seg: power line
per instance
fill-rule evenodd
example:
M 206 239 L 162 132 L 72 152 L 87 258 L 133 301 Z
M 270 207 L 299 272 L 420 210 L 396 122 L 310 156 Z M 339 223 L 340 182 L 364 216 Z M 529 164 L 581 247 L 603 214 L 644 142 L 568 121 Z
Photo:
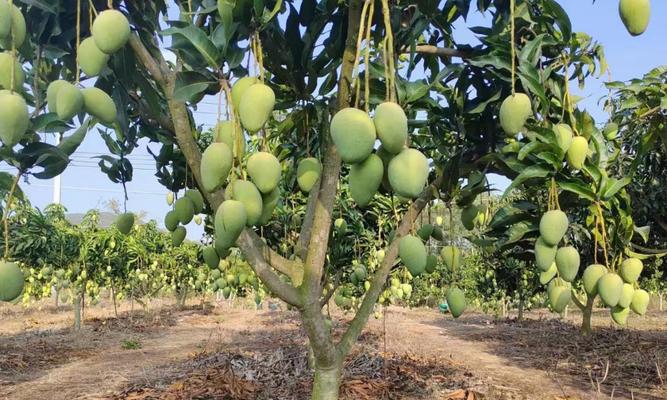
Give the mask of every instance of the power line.
M 62 189 L 75 190 L 85 191 L 100 192 L 105 192 L 123 194 L 123 191 L 107 189 L 78 186 L 62 186 Z M 142 194 L 149 195 L 164 196 L 166 193 L 162 193 L 143 191 L 136 191 L 128 190 L 127 193 L 130 194 Z M 50 185 L 30 184 L 29 187 L 52 188 L 52 186 Z

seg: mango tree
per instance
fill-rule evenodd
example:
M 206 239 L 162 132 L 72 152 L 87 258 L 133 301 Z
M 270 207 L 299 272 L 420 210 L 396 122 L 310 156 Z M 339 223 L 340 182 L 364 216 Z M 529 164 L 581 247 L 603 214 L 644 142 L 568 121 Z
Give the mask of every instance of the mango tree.
M 502 146 L 538 148 L 534 138 L 573 109 L 567 86 L 571 77 L 581 81 L 604 68 L 603 49 L 584 34 L 574 33 L 567 15 L 556 0 L 519 1 L 465 0 L 391 2 L 387 0 L 314 1 L 182 0 L 168 7 L 166 2 L 44 0 L 16 3 L 0 30 L 3 48 L 9 52 L 10 88 L 0 99 L 21 113 L 0 116 L 5 159 L 14 160 L 29 148 L 41 163 L 56 157 L 64 168 L 70 150 L 44 146 L 40 133 L 66 130 L 77 114 L 84 130 L 96 122 L 114 131 L 102 134 L 112 155 L 103 155 L 100 168 L 115 182 L 123 184 L 132 178 L 132 166 L 127 158 L 142 137 L 163 146 L 155 156 L 158 180 L 170 190 L 189 189 L 177 202 L 169 224 L 174 227 L 174 242 L 181 242 L 194 213 L 205 212 L 215 224 L 216 251 L 221 257 L 237 245 L 268 291 L 299 310 L 314 358 L 313 399 L 337 399 L 344 360 L 368 320 L 400 256 L 411 276 L 424 272 L 428 257 L 415 223 L 423 209 L 436 200 L 471 205 L 475 193 L 460 191 L 465 181 L 486 172 L 499 172 L 522 181 L 548 176 L 534 167 L 522 172 L 521 160 L 495 157 Z M 351 198 L 360 209 L 372 202 L 382 183 L 394 202 L 404 202 L 405 212 L 391 211 L 398 222 L 352 320 L 340 337 L 333 335 L 322 311 L 329 281 L 335 276 L 330 253 L 339 181 L 349 178 Z M 269 223 L 282 192 L 276 187 L 289 177 L 290 189 L 306 192 L 300 205 L 305 208 L 292 258 L 278 252 L 263 242 L 261 225 Z M 214 142 L 205 147 L 198 138 L 202 129 L 193 112 L 208 94 L 219 100 Z M 455 24 L 463 24 L 474 6 L 487 17 L 488 25 L 471 27 L 479 42 L 459 44 L 453 34 Z M 621 14 L 634 35 L 646 27 L 622 9 Z M 459 251 L 450 245 L 442 261 L 451 266 L 459 262 Z M 24 82 L 17 79 L 23 64 L 33 67 Z M 462 306 L 463 292 L 450 289 L 452 299 Z M 131 228 L 131 214 L 119 221 L 118 228 Z M 578 140 L 579 158 L 588 144 Z M 20 176 L 32 170 L 21 163 Z M 537 162 L 555 163 L 559 160 L 538 158 Z M 34 111 L 28 115 L 26 101 Z

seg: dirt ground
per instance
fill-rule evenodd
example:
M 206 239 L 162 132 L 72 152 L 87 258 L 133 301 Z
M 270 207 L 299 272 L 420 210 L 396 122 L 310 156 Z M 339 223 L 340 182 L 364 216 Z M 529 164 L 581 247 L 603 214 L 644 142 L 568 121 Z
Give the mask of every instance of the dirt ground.
M 83 330 L 74 333 L 72 310 L 62 307 L 58 310 L 43 304 L 26 309 L 16 306 L 0 307 L 0 399 L 303 399 L 308 397 L 311 376 L 305 346 L 305 336 L 299 326 L 297 313 L 276 308 L 260 310 L 241 302 L 214 302 L 204 309 L 196 304 L 178 312 L 169 300 L 160 300 L 149 314 L 121 305 L 119 319 L 114 316 L 113 307 L 104 304 L 87 308 Z M 595 332 L 586 338 L 579 335 L 577 326 L 580 316 L 575 314 L 562 321 L 545 311 L 530 312 L 526 321 L 496 321 L 480 313 L 467 313 L 456 321 L 434 310 L 393 307 L 387 309 L 384 318 L 372 318 L 360 341 L 346 361 L 342 397 L 349 399 L 648 399 L 667 399 L 667 313 L 653 312 L 646 318 L 631 317 L 628 328 L 618 329 L 611 324 L 607 312 L 600 310 L 594 317 Z M 336 335 L 342 334 L 350 316 L 334 312 Z

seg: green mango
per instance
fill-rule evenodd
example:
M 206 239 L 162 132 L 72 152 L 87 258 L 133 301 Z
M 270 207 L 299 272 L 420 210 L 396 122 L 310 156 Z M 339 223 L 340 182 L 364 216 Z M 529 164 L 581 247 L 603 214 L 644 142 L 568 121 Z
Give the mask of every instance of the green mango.
M 602 276 L 603 276 L 608 272 L 607 268 L 603 265 L 599 264 L 592 264 L 587 267 L 584 271 L 582 278 L 583 284 L 585 291 L 589 297 L 597 296 L 597 288 L 598 282 Z
M 619 270 L 619 274 L 624 281 L 628 283 L 633 283 L 637 281 L 643 269 L 643 265 L 642 261 L 636 258 L 628 258 L 623 261 Z
M 247 89 L 258 82 L 258 79 L 255 77 L 243 77 L 236 81 L 232 87 L 231 93 L 232 101 L 235 110 L 238 112 L 240 106 L 241 100 Z
M 203 247 L 202 254 L 203 258 L 208 267 L 214 271 L 211 272 L 216 272 L 220 275 L 220 271 L 217 269 L 219 265 L 220 259 L 214 246 Z
M 215 191 L 222 187 L 230 174 L 233 162 L 232 150 L 224 143 L 214 142 L 209 145 L 205 150 L 202 156 L 200 167 L 201 176 L 203 189 L 210 193 Z
M 449 271 L 454 271 L 458 270 L 463 263 L 462 255 L 460 250 L 455 246 L 444 246 L 441 251 L 441 256 L 445 265 Z
M 364 207 L 369 204 L 372 199 L 379 188 L 383 178 L 384 173 L 384 169 L 382 161 L 376 154 L 370 154 L 367 159 L 357 164 L 352 165 L 350 169 L 349 182 L 349 188 L 352 197 L 359 207 Z
M 629 314 L 630 309 L 629 308 L 625 308 L 618 306 L 616 306 L 611 309 L 611 316 L 615 323 L 622 326 L 626 325 Z
M 530 99 L 525 93 L 516 93 L 516 94 L 508 96 L 501 104 L 499 115 L 500 124 L 506 135 L 512 137 L 522 131 L 524 126 L 528 119 L 532 114 L 532 108 Z
M 23 291 L 25 276 L 17 264 L 13 262 L 0 261 L 0 301 L 8 302 L 13 301 L 19 297 Z
M 619 307 L 626 308 L 630 307 L 633 298 L 634 292 L 634 288 L 631 284 L 627 283 L 624 283 L 623 286 L 622 293 L 617 305 Z
M 64 83 L 58 90 L 56 96 L 56 113 L 61 120 L 68 121 L 70 120 L 82 110 L 84 105 L 84 98 L 80 89 L 70 83 Z
M 263 204 L 262 195 L 253 183 L 243 180 L 234 180 L 228 187 L 231 196 L 227 196 L 227 198 L 240 201 L 245 206 L 247 220 L 246 221 L 246 226 L 251 227 L 257 225 L 262 215 L 263 209 Z
M 620 276 L 612 272 L 608 272 L 599 279 L 597 287 L 600 297 L 604 304 L 610 307 L 615 307 L 618 303 L 623 293 L 623 281 Z
M 81 92 L 83 96 L 83 107 L 87 113 L 98 119 L 105 124 L 110 125 L 116 121 L 117 113 L 117 108 L 112 98 L 107 93 L 100 89 L 95 87 L 81 89 Z
M 15 146 L 23 137 L 27 131 L 30 121 L 28 108 L 24 99 L 19 94 L 14 94 L 0 93 L 0 139 L 4 145 L 10 148 Z
M 11 28 L 10 26 L 11 33 L 5 37 L 0 39 L 0 46 L 6 50 L 11 50 L 12 47 L 16 49 L 20 48 L 26 39 L 27 29 L 25 19 L 20 9 L 16 5 L 12 5 L 11 12 Z M 7 29 L 5 25 L 5 29 Z
M 556 276 L 558 271 L 555 262 L 554 261 L 546 271 L 540 272 L 539 280 L 542 285 L 546 285 L 547 284 Z
M 257 132 L 264 127 L 272 113 L 275 105 L 275 95 L 272 89 L 268 86 L 261 83 L 256 83 L 246 89 L 241 99 L 238 110 L 241 123 L 243 127 L 251 133 Z
M 632 300 L 630 306 L 633 312 L 639 315 L 644 315 L 647 311 L 650 300 L 650 296 L 644 289 L 638 289 L 634 291 Z
M 434 228 L 435 227 L 431 224 L 426 224 L 422 225 L 417 231 L 417 235 L 425 242 L 427 242 L 430 238 L 433 232 Z
M 557 246 L 564 236 L 567 231 L 569 224 L 568 218 L 566 214 L 560 210 L 550 210 L 543 215 L 540 221 L 539 227 L 540 235 L 544 243 L 551 246 Z
M 322 170 L 322 166 L 318 159 L 311 157 L 300 161 L 297 168 L 297 182 L 301 190 L 306 193 L 309 193 L 310 191 L 319 179 Z
M 91 30 L 94 41 L 99 50 L 107 54 L 112 54 L 123 48 L 129 39 L 131 33 L 129 21 L 120 11 L 113 9 L 108 9 L 98 14 L 93 23 Z
M 80 42 L 77 56 L 77 60 L 81 69 L 86 76 L 93 77 L 99 75 L 109 61 L 110 56 L 99 49 L 95 43 L 94 38 L 89 37 Z
M 554 262 L 555 260 L 558 249 L 556 246 L 551 246 L 545 243 L 542 237 L 538 237 L 535 243 L 534 251 L 535 255 L 535 262 L 538 268 L 543 272 L 548 270 Z
M 577 275 L 580 265 L 580 257 L 578 251 L 572 246 L 558 248 L 555 259 L 558 271 L 561 278 L 568 282 L 573 282 Z
M 177 212 L 174 210 L 170 210 L 172 211 L 167 212 L 165 216 L 164 222 L 166 229 L 172 232 L 177 228 L 180 222 Z
M 342 160 L 347 163 L 353 164 L 361 162 L 368 158 L 373 150 L 376 139 L 375 125 L 366 112 L 350 107 L 339 111 L 332 119 L 330 127 L 331 137 Z
M 25 79 L 24 71 L 18 61 L 8 52 L 0 52 L 0 89 L 12 90 L 17 91 L 23 86 Z M 12 86 L 12 68 L 14 75 L 13 88 Z M 4 0 L 0 0 L 1 3 Z
M 452 287 L 447 290 L 446 300 L 451 314 L 454 318 L 458 318 L 465 310 L 466 306 L 466 302 L 465 293 L 460 289 L 456 287 Z
M 200 191 L 196 189 L 189 189 L 185 191 L 184 196 L 188 198 L 192 201 L 193 205 L 194 213 L 199 214 L 203 212 L 204 208 L 204 199 Z
M 267 194 L 262 194 L 262 204 L 263 206 L 262 213 L 259 220 L 259 225 L 266 225 L 270 220 L 272 216 L 274 211 L 280 200 L 280 188 L 276 188 L 271 192 Z
M 399 246 L 399 256 L 414 278 L 425 271 L 427 260 L 427 251 L 422 241 L 418 237 L 411 235 L 407 235 L 400 239 Z
M 178 226 L 172 233 L 171 235 L 172 241 L 172 247 L 176 247 L 180 246 L 183 242 L 185 238 L 187 233 L 186 228 L 182 226 Z
M 233 200 L 225 200 L 218 208 L 215 215 L 214 223 L 216 239 L 216 248 L 228 249 L 232 247 L 247 224 L 247 213 L 246 208 L 241 201 Z
M 124 213 L 119 215 L 116 219 L 114 223 L 116 227 L 121 233 L 125 235 L 129 234 L 135 222 L 135 215 L 129 211 L 128 213 Z
M 429 274 L 434 272 L 436 270 L 437 266 L 438 260 L 437 256 L 432 254 L 428 254 L 427 259 L 425 270 Z
M 247 169 L 249 177 L 256 186 L 258 190 L 264 194 L 270 193 L 274 191 L 280 182 L 282 171 L 281 165 L 277 158 L 272 154 L 267 152 L 257 152 L 250 156 L 247 163 Z
M 569 166 L 574 170 L 580 170 L 583 168 L 588 152 L 588 148 L 589 146 L 588 141 L 585 137 L 581 136 L 577 136 L 572 139 L 572 142 L 567 153 L 567 161 Z
M 195 213 L 194 204 L 190 198 L 186 197 L 182 197 L 175 202 L 174 209 L 178 217 L 181 224 L 186 225 L 191 222 L 193 218 Z
M 403 109 L 397 103 L 391 102 L 384 102 L 377 106 L 373 120 L 377 134 L 385 150 L 392 154 L 397 154 L 401 152 L 406 145 L 408 134 L 408 120 Z
M 424 189 L 428 180 L 429 170 L 429 163 L 425 156 L 419 151 L 415 149 L 407 148 L 393 158 L 389 163 L 388 172 L 389 181 L 392 189 L 400 196 L 408 198 L 415 198 L 419 196 Z
M 619 5 L 619 13 L 622 21 L 629 33 L 633 36 L 641 35 L 647 29 L 650 19 L 650 0 L 620 0 Z
M 571 146 L 574 134 L 570 126 L 566 124 L 558 124 L 554 126 L 554 131 L 559 148 L 560 147 L 565 155 Z

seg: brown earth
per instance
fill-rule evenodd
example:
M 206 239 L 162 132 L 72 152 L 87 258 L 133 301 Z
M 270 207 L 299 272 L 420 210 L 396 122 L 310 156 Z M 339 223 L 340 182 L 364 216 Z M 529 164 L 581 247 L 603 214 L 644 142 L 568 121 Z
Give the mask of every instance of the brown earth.
M 302 399 L 308 396 L 311 374 L 305 349 L 305 338 L 294 312 L 278 310 L 253 310 L 248 304 L 221 302 L 205 309 L 195 305 L 177 312 L 169 301 L 161 301 L 153 313 L 130 312 L 127 303 L 120 308 L 120 318 L 114 318 L 113 308 L 105 304 L 87 308 L 83 329 L 75 333 L 70 327 L 73 321 L 71 310 L 48 307 L 23 309 L 17 306 L 0 308 L 0 398 L 15 399 Z M 458 320 L 429 309 L 410 310 L 391 306 L 383 318 L 371 320 L 359 343 L 347 361 L 342 393 L 346 399 L 390 399 L 608 399 L 667 399 L 667 313 L 654 312 L 648 317 L 631 319 L 630 328 L 618 329 L 610 325 L 608 314 L 601 310 L 594 318 L 595 332 L 586 338 L 579 335 L 575 324 L 580 316 L 571 314 L 567 320 L 560 320 L 545 312 L 530 312 L 526 321 L 496 321 L 480 313 L 467 313 Z M 343 331 L 349 316 L 334 313 L 336 335 Z

